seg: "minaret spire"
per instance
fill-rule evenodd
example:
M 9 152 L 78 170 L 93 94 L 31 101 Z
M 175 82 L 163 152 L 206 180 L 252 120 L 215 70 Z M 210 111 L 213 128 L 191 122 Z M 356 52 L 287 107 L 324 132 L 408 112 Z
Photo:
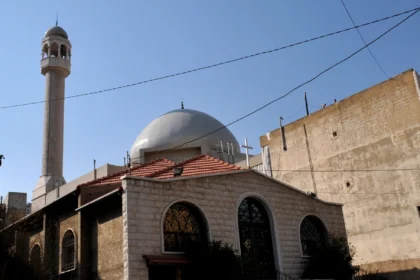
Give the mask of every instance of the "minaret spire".
M 41 65 L 41 74 L 45 76 L 44 120 L 42 164 L 41 176 L 32 194 L 32 207 L 31 212 L 36 211 L 53 201 L 47 199 L 47 195 L 51 198 L 56 198 L 60 197 L 59 188 L 66 183 L 63 175 L 64 115 L 65 83 L 65 78 L 71 74 L 71 50 L 72 46 L 64 29 L 54 26 L 46 32 L 41 44 L 42 50 Z M 57 14 L 56 25 L 58 25 L 58 12 Z

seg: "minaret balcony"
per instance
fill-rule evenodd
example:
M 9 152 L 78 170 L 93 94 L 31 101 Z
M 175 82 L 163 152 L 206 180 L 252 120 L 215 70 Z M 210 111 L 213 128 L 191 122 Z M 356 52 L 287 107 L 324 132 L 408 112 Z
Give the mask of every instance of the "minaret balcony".
M 63 71 L 65 73 L 65 77 L 69 75 L 71 70 L 71 65 L 70 60 L 59 57 L 47 57 L 41 60 L 41 72 L 44 76 L 48 71 L 53 70 Z

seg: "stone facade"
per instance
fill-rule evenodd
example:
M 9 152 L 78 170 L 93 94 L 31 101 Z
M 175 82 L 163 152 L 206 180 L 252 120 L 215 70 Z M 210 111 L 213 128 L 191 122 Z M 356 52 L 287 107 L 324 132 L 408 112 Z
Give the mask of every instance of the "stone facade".
M 30 215 L 0 232 L 1 235 L 9 240 L 10 249 L 13 254 L 17 256 L 25 263 L 30 264 L 30 254 L 35 245 L 39 245 L 41 250 L 42 271 L 53 276 L 61 275 L 64 279 L 121 279 L 123 275 L 123 242 L 121 197 L 116 195 L 112 196 L 108 199 L 76 212 L 80 200 L 77 195 L 73 192 L 43 208 L 42 210 Z M 74 268 L 65 271 L 62 266 L 62 247 L 63 237 L 67 231 L 73 232 L 75 239 L 74 245 L 75 251 L 74 257 L 75 263 Z
M 283 136 L 280 128 L 260 137 L 261 147 L 269 147 L 273 177 L 306 191 L 316 192 L 322 200 L 345 204 L 343 210 L 350 243 L 355 246 L 357 254 L 357 263 L 383 271 L 404 271 L 419 267 L 420 249 L 420 221 L 418 211 L 420 204 L 420 175 L 418 170 L 420 159 L 420 109 L 418 76 L 414 70 L 410 70 L 361 92 L 285 126 Z M 393 266 L 387 265 L 392 260 Z
M 272 240 L 277 269 L 292 275 L 298 275 L 302 269 L 302 257 L 300 245 L 299 230 L 301 220 L 308 214 L 313 214 L 321 218 L 330 232 L 345 235 L 345 228 L 341 205 L 326 203 L 312 197 L 307 194 L 257 173 L 248 170 L 234 174 L 222 175 L 160 181 L 152 179 L 129 177 L 123 178 L 123 207 L 124 255 L 124 279 L 148 279 L 148 268 L 144 259 L 144 255 L 158 255 L 165 254 L 163 247 L 163 234 L 162 223 L 166 210 L 174 203 L 180 201 L 188 202 L 198 207 L 207 221 L 210 240 L 221 240 L 233 245 L 235 249 L 240 249 L 237 219 L 237 210 L 240 203 L 245 197 L 253 197 L 261 201 L 267 211 L 271 221 Z

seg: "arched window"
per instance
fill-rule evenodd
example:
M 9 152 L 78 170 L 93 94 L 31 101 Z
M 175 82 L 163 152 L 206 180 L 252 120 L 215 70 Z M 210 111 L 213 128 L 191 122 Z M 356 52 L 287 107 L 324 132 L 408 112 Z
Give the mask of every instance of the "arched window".
M 75 268 L 75 238 L 74 233 L 70 230 L 68 230 L 64 235 L 62 241 L 61 264 L 62 262 L 62 271 L 70 270 Z
M 310 256 L 314 254 L 319 247 L 319 246 L 324 244 L 328 241 L 328 236 L 327 231 L 322 221 L 318 217 L 311 215 L 307 215 L 302 221 L 300 227 L 300 236 L 302 251 L 303 256 Z
M 257 200 L 253 198 L 246 198 L 240 203 L 238 211 L 238 216 L 241 252 L 242 257 L 250 259 L 258 262 L 258 264 L 265 268 L 262 270 L 264 271 L 263 275 L 259 274 L 260 277 L 275 277 L 275 271 L 273 249 L 270 222 L 268 215 L 263 205 Z
M 51 43 L 50 48 L 50 56 L 53 57 L 58 57 L 58 52 L 59 48 L 57 43 L 56 42 L 52 42 L 54 43 Z
M 184 251 L 190 242 L 199 241 L 204 241 L 207 239 L 206 228 L 204 224 L 204 219 L 197 208 L 189 204 L 183 203 L 176 203 L 169 208 L 165 215 L 163 228 L 164 234 L 164 247 L 165 251 L 180 252 Z
M 62 46 L 61 44 L 60 50 L 60 54 L 61 58 L 66 59 L 67 57 L 67 46 L 63 44 Z
M 48 58 L 48 52 L 49 48 L 48 44 L 44 44 L 43 48 L 42 49 L 42 59 L 46 58 L 47 56 Z
M 37 244 L 33 246 L 30 253 L 30 258 L 29 263 L 30 261 L 30 266 L 37 272 L 41 270 L 41 249 L 39 245 Z

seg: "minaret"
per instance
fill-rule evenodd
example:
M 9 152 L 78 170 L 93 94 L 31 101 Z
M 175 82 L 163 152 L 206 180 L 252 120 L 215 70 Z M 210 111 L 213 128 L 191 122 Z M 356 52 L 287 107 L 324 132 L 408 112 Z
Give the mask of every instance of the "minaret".
M 63 148 L 64 114 L 65 78 L 71 73 L 71 44 L 65 31 L 57 25 L 47 31 L 42 41 L 41 73 L 45 76 L 46 83 L 45 88 L 44 125 L 43 142 L 42 167 L 42 174 L 33 192 L 32 199 L 32 212 L 37 210 L 59 197 L 59 187 L 66 183 L 63 174 Z M 56 193 L 47 194 L 53 191 Z

